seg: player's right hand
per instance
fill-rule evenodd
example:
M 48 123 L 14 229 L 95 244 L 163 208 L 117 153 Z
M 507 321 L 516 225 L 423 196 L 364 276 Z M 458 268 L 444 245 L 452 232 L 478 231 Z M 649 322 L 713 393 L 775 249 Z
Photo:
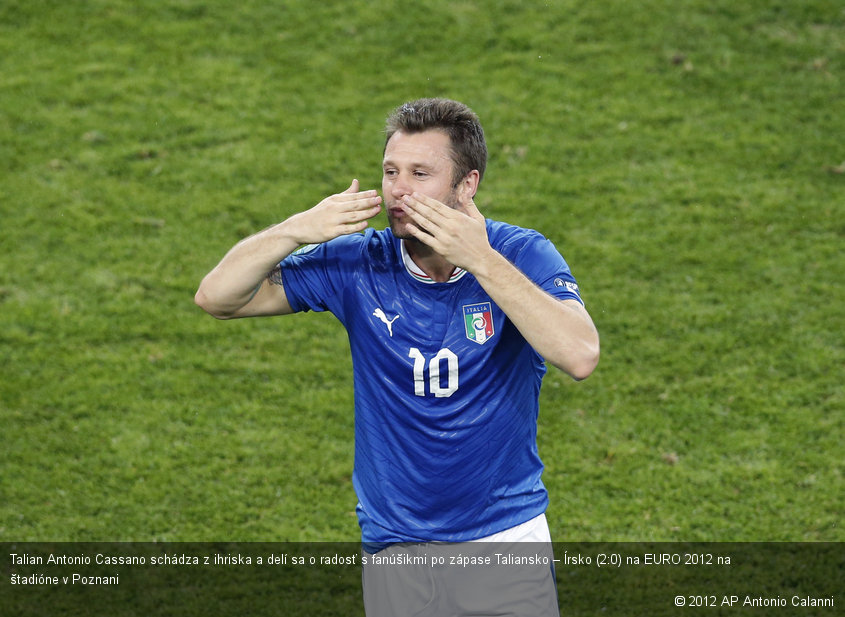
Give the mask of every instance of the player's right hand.
M 300 244 L 315 244 L 325 242 L 339 236 L 363 231 L 368 225 L 368 220 L 379 214 L 381 210 L 382 199 L 376 190 L 360 191 L 359 181 L 355 179 L 345 191 L 328 197 L 312 208 L 291 217 L 286 221 L 287 233 Z

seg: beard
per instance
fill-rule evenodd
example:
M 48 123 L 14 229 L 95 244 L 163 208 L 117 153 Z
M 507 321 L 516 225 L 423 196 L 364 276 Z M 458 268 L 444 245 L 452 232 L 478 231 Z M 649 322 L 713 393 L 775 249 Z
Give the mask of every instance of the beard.
M 407 230 L 409 226 L 418 227 L 414 223 L 410 221 L 407 215 L 396 216 L 388 210 L 388 221 L 391 231 L 395 237 L 404 240 L 411 240 L 415 237 Z

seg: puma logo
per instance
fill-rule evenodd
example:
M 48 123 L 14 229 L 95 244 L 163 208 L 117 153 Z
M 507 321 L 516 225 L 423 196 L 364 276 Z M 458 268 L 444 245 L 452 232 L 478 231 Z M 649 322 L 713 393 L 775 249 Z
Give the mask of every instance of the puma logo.
M 400 315 L 396 315 L 393 319 L 388 319 L 384 311 L 380 308 L 376 308 L 372 315 L 376 317 L 381 321 L 387 326 L 390 337 L 392 337 L 392 326 L 394 321 L 400 317 Z

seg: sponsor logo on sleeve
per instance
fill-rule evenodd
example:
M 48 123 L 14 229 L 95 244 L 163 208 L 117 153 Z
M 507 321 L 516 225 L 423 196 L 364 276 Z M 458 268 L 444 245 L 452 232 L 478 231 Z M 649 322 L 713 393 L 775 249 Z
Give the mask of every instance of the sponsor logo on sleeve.
M 556 278 L 554 281 L 554 285 L 557 287 L 564 287 L 569 291 L 577 295 L 580 295 L 578 285 L 575 283 L 570 281 L 566 281 L 560 278 Z

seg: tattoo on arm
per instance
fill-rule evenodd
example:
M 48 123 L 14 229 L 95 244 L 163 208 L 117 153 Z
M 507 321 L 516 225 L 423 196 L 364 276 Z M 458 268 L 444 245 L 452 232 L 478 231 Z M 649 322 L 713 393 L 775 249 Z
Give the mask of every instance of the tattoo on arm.
M 271 285 L 283 286 L 282 281 L 281 267 L 278 265 L 269 273 L 266 278 Z M 260 290 L 264 283 L 263 280 L 255 287 L 246 303 L 247 304 L 253 300 Z
M 271 284 L 279 286 L 283 286 L 281 267 L 281 264 L 279 264 L 268 274 L 267 278 Z
M 249 304 L 259 291 L 260 290 L 263 283 L 259 283 L 252 292 L 249 298 L 245 304 Z

